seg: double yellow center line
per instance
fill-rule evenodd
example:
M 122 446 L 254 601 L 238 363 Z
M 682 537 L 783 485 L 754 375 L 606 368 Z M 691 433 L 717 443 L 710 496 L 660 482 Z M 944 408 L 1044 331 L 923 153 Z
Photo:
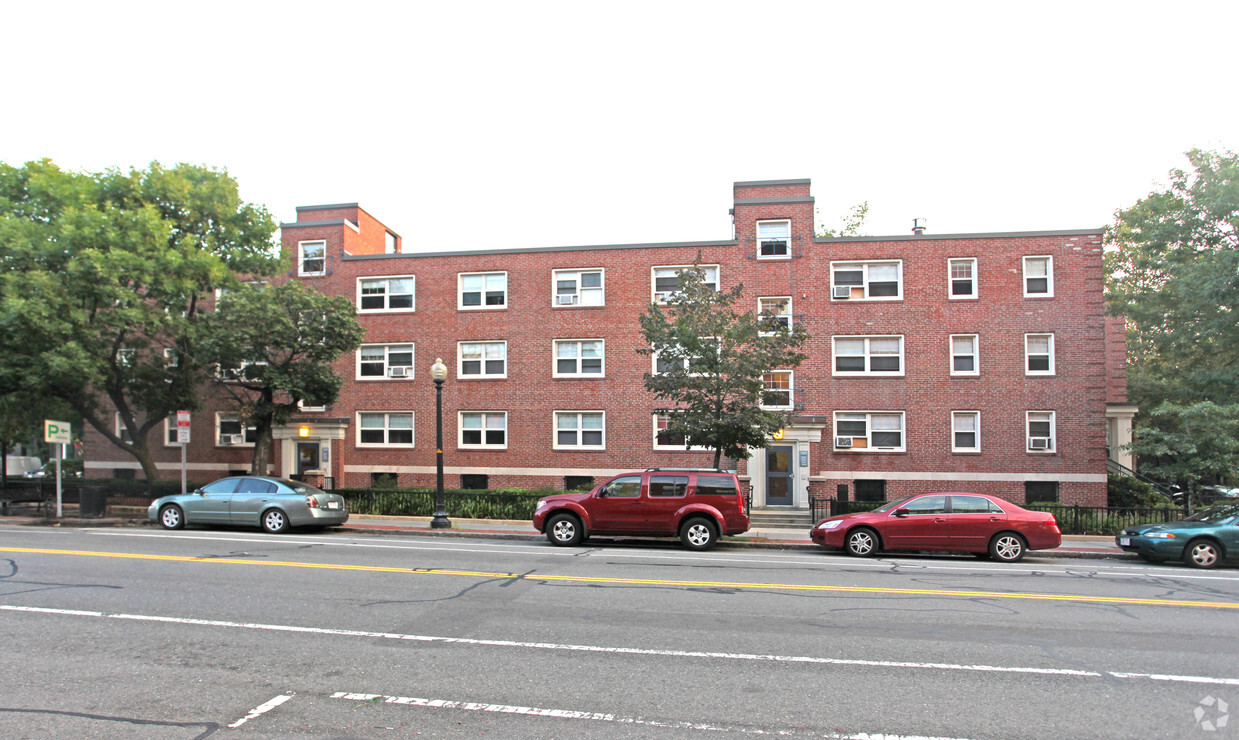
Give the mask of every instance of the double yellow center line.
M 1125 605 L 1168 606 L 1239 609 L 1239 603 L 1143 598 L 940 589 L 925 589 L 746 582 L 629 578 L 516 573 L 315 563 L 229 558 L 202 557 L 33 548 L 0 547 L 0 552 L 211 564 L 242 565 L 424 575 L 546 582 L 660 586 L 686 588 L 736 589 L 759 591 L 781 591 L 952 597 L 973 599 L 982 598 Z

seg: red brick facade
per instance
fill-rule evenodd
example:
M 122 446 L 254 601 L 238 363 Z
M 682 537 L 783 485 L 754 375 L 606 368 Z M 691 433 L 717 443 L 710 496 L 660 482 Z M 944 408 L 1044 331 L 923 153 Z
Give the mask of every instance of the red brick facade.
M 808 180 L 735 183 L 733 240 L 573 248 L 495 249 L 471 252 L 426 251 L 416 243 L 406 250 L 399 237 L 354 204 L 298 209 L 298 222 L 283 226 L 283 245 L 293 275 L 300 273 L 301 243 L 323 240 L 327 249 L 321 275 L 299 277 L 322 292 L 360 298 L 360 278 L 414 278 L 413 308 L 361 313 L 367 345 L 413 345 L 408 377 L 360 379 L 357 355 L 337 363 L 346 384 L 337 404 L 294 420 L 277 446 L 276 472 L 294 473 L 298 439 L 328 452 L 317 464 L 339 486 L 367 486 L 375 474 L 396 474 L 401 484 L 433 484 L 435 456 L 434 390 L 429 367 L 440 356 L 450 369 L 443 390 L 444 449 L 449 487 L 461 484 L 460 475 L 486 475 L 489 488 L 564 486 L 566 476 L 596 477 L 651 466 L 708 466 L 713 453 L 654 448 L 653 397 L 643 389 L 642 374 L 651 370 L 650 358 L 639 355 L 638 319 L 653 298 L 653 267 L 717 264 L 722 288 L 741 283 L 754 311 L 760 297 L 790 297 L 793 321 L 804 322 L 811 335 L 806 362 L 792 373 L 794 416 L 779 443 L 790 454 L 790 507 L 805 508 L 811 495 L 832 498 L 843 484 L 850 493 L 881 491 L 889 498 L 926 491 L 963 490 L 995 494 L 1022 503 L 1028 490 L 1055 492 L 1062 503 L 1105 504 L 1107 404 L 1124 403 L 1122 325 L 1107 321 L 1103 299 L 1102 230 L 817 239 Z M 833 339 L 884 339 L 864 346 L 897 346 L 898 370 L 840 375 Z M 214 445 L 213 413 L 198 413 L 189 457 L 205 472 L 244 469 L 249 450 Z M 597 449 L 556 449 L 556 412 L 602 412 L 604 441 Z M 603 370 L 588 377 L 556 377 L 555 340 L 603 340 Z M 413 444 L 370 447 L 361 443 L 361 413 L 413 413 Z M 601 271 L 603 305 L 557 304 L 555 270 Z M 461 343 L 506 342 L 502 377 L 468 377 L 461 368 Z M 507 420 L 503 447 L 483 448 L 461 443 L 461 412 L 494 414 Z M 506 289 L 502 306 L 462 307 L 461 273 L 503 273 Z M 751 479 L 757 506 L 767 503 L 768 457 L 761 452 L 738 468 Z M 775 248 L 763 256 L 758 221 L 787 221 L 769 226 Z M 179 467 L 179 449 L 160 448 L 161 469 Z M 979 422 L 979 430 L 953 429 L 953 412 L 970 412 L 956 423 Z M 953 276 L 973 292 L 952 297 Z M 835 437 L 852 434 L 852 449 L 838 447 Z M 962 372 L 953 373 L 952 347 L 960 357 Z M 388 292 L 407 289 L 408 283 L 390 283 Z

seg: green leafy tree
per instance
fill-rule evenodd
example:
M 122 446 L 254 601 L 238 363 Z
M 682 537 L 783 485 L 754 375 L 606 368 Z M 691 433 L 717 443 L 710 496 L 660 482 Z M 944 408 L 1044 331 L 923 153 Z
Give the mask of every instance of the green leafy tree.
M 844 217 L 842 226 L 837 230 L 827 228 L 820 224 L 815 235 L 820 238 L 859 236 L 869 210 L 869 203 L 865 201 L 852 207 Z
M 1220 440 L 1206 441 L 1205 435 L 1222 434 L 1239 420 L 1239 252 L 1239 158 L 1234 153 L 1193 150 L 1187 153 L 1191 170 L 1172 170 L 1168 187 L 1148 195 L 1129 208 L 1119 211 L 1108 235 L 1107 291 L 1112 310 L 1127 319 L 1129 397 L 1142 408 L 1133 447 L 1142 471 L 1187 486 L 1199 482 L 1202 476 L 1233 476 L 1239 467 L 1239 449 Z
M 771 434 L 786 425 L 787 414 L 762 408 L 763 401 L 771 401 L 770 405 L 786 405 L 795 399 L 772 397 L 786 391 L 768 391 L 763 377 L 775 369 L 796 367 L 807 357 L 799 350 L 809 336 L 801 323 L 789 329 L 785 320 L 738 310 L 743 290 L 741 285 L 720 292 L 704 281 L 699 265 L 679 272 L 679 288 L 666 305 L 652 304 L 640 319 L 640 328 L 648 347 L 637 352 L 657 359 L 658 372 L 644 375 L 644 386 L 666 405 L 655 411 L 669 416 L 668 434 L 683 437 L 688 445 L 713 448 L 715 468 L 720 465 L 722 456 L 746 460 L 750 448 L 765 449 Z
M 15 167 L 0 163 L 0 327 L 0 392 L 61 399 L 106 438 L 138 460 L 149 482 L 158 476 L 146 439 L 175 410 L 198 408 L 198 390 L 208 377 L 209 368 L 195 361 L 204 303 L 220 288 L 237 285 L 236 274 L 270 274 L 280 262 L 272 238 L 276 226 L 264 208 L 240 201 L 235 181 L 223 171 L 189 164 L 166 169 L 157 163 L 144 170 L 71 173 L 46 160 Z
M 208 317 L 199 359 L 223 369 L 215 380 L 215 388 L 232 399 L 242 426 L 255 426 L 256 435 L 251 472 L 265 474 L 273 449 L 272 427 L 286 423 L 300 403 L 317 406 L 336 402 L 343 380 L 331 370 L 330 362 L 360 346 L 365 332 L 356 319 L 354 302 L 343 296 L 326 296 L 298 282 L 287 282 L 277 286 L 243 285 L 222 295 L 215 312 Z

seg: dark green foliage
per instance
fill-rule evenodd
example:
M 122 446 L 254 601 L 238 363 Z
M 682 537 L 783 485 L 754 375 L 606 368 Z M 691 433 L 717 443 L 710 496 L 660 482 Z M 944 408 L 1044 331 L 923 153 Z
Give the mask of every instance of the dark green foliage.
M 1174 503 L 1170 499 L 1155 490 L 1150 484 L 1130 476 L 1116 475 L 1111 474 L 1108 478 L 1108 507 L 1144 508 L 1154 508 Z
M 462 490 L 449 490 L 444 493 L 449 516 L 465 519 L 531 520 L 538 500 L 544 496 L 563 492 L 554 490 L 538 491 L 513 490 L 481 492 Z M 428 517 L 433 515 L 435 494 L 434 489 L 407 489 L 389 490 L 373 488 L 369 489 L 336 489 L 332 492 L 344 496 L 351 514 L 394 516 L 413 516 Z

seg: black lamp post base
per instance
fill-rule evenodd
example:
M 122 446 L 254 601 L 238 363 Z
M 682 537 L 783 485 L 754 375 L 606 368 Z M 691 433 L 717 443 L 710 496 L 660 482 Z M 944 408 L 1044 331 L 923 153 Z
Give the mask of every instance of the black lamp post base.
M 450 519 L 445 511 L 436 511 L 433 515 L 430 525 L 430 529 L 450 529 L 452 526 Z

